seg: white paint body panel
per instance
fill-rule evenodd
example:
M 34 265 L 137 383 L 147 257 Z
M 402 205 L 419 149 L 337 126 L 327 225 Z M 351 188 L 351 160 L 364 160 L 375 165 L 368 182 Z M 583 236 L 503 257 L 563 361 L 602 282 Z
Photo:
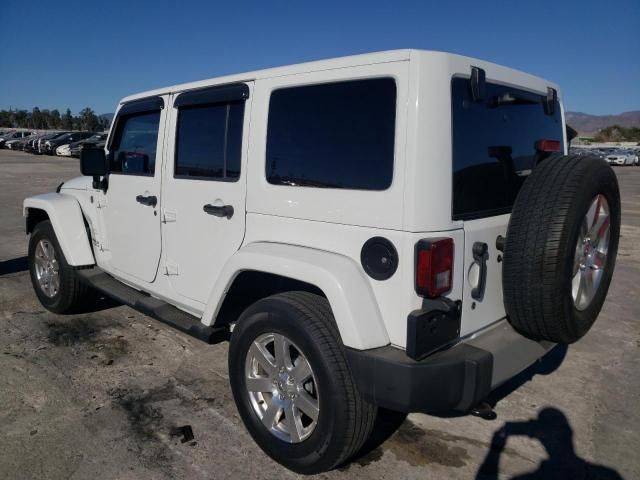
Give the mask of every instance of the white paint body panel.
M 86 266 L 96 264 L 86 231 L 81 209 L 77 199 L 72 196 L 60 193 L 49 193 L 28 198 L 23 201 L 23 212 L 26 217 L 29 209 L 38 209 L 46 212 L 50 220 L 67 263 L 72 266 Z
M 220 181 L 196 177 L 186 178 L 174 178 L 176 142 L 176 128 L 178 113 L 177 108 L 169 108 L 169 127 L 168 144 L 163 180 L 163 219 L 162 228 L 164 249 L 166 253 L 165 271 L 174 290 L 185 301 L 207 302 L 213 285 L 217 280 L 226 262 L 241 246 L 245 232 L 245 215 L 247 164 L 247 149 L 253 92 L 253 83 L 247 82 L 251 93 L 245 103 L 240 176 L 236 181 Z M 219 217 L 207 214 L 202 208 L 208 203 L 217 206 L 230 205 L 234 208 L 234 214 L 231 218 Z M 172 103 L 178 95 L 172 95 Z
M 253 102 L 253 114 L 247 201 L 247 211 L 291 218 L 306 219 L 350 225 L 379 227 L 393 229 L 402 229 L 402 216 L 404 179 L 406 116 L 404 112 L 407 104 L 408 80 L 408 61 L 345 68 L 287 76 L 283 76 L 256 81 L 255 98 Z M 375 191 L 321 188 L 299 188 L 267 183 L 265 159 L 267 132 L 267 119 L 271 92 L 277 89 L 295 86 L 370 78 L 375 77 L 394 78 L 397 90 L 394 172 L 391 186 L 385 191 Z
M 272 273 L 314 284 L 324 292 L 330 302 L 344 345 L 365 349 L 388 344 L 389 340 L 373 293 L 369 287 L 362 269 L 350 258 L 334 253 L 296 246 L 263 242 L 248 244 L 229 259 L 215 285 L 203 316 L 206 320 L 214 318 L 219 301 L 229 289 L 235 276 L 246 269 Z
M 454 76 L 470 76 L 471 65 L 485 69 L 487 80 L 545 94 L 548 87 L 556 88 L 562 109 L 560 89 L 551 82 L 487 62 L 451 54 L 410 50 L 400 50 L 333 59 L 234 75 L 158 89 L 126 97 L 123 102 L 159 95 L 165 99 L 154 177 L 113 178 L 106 196 L 75 179 L 64 190 L 76 196 L 91 227 L 97 265 L 124 282 L 200 317 L 206 325 L 212 324 L 228 289 L 240 271 L 257 270 L 283 275 L 319 286 L 330 301 L 345 346 L 362 349 L 392 344 L 402 348 L 406 345 L 406 317 L 411 311 L 422 307 L 423 300 L 414 291 L 414 247 L 423 238 L 452 237 L 455 244 L 453 288 L 448 297 L 463 301 L 462 336 L 468 336 L 504 317 L 501 274 L 494 238 L 506 232 L 509 215 L 465 222 L 452 220 L 452 168 L 451 81 Z M 391 77 L 396 81 L 397 97 L 393 184 L 381 192 L 269 185 L 265 178 L 265 154 L 269 96 L 273 90 L 284 87 L 375 77 Z M 245 109 L 241 179 L 232 183 L 172 179 L 176 128 L 172 100 L 181 91 L 245 81 L 252 90 Z M 376 282 L 365 274 L 359 261 L 362 243 L 375 235 L 388 238 L 398 251 L 399 267 L 390 279 Z M 472 242 L 482 241 L 490 246 L 486 297 L 472 309 Z M 235 206 L 234 223 L 202 213 L 202 205 L 218 201 Z M 159 196 L 156 220 L 142 216 L 154 211 L 135 202 L 135 196 L 146 192 Z M 164 212 L 176 220 L 160 224 Z M 173 265 L 177 265 L 177 275 L 164 274 Z M 72 258 L 87 256 L 81 248 Z
M 110 252 L 107 270 L 131 276 L 143 282 L 153 282 L 157 273 L 161 252 L 160 212 L 162 208 L 161 182 L 165 151 L 164 144 L 165 137 L 164 133 L 167 120 L 167 108 L 161 110 L 157 143 L 154 176 L 113 174 L 109 174 L 109 186 L 106 193 L 96 192 L 101 207 L 100 211 L 106 234 L 105 248 Z M 156 196 L 158 201 L 156 207 L 146 206 L 136 201 L 137 195 L 148 196 Z M 162 97 L 166 106 L 168 102 L 168 94 Z

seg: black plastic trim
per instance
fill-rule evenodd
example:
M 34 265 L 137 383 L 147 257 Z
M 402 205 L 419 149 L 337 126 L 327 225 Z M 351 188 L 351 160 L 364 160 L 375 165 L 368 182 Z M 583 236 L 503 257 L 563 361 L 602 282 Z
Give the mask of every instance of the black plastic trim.
M 472 252 L 474 260 L 479 266 L 479 275 L 477 287 L 472 288 L 471 295 L 474 300 L 483 301 L 486 286 L 488 251 L 488 245 L 483 242 L 475 242 L 472 248 Z
M 379 281 L 387 280 L 393 276 L 397 269 L 399 261 L 397 250 L 391 241 L 383 237 L 372 237 L 363 244 L 360 257 L 362 266 L 366 273 L 372 278 Z M 384 257 L 379 259 L 380 249 L 384 250 Z
M 459 337 L 461 326 L 461 302 L 452 300 L 446 297 L 440 297 L 435 299 L 424 299 L 422 309 L 412 311 L 407 317 L 407 329 L 406 352 L 409 357 L 418 360 L 456 341 Z
M 493 355 L 489 352 L 467 344 L 461 343 L 449 349 L 434 354 L 420 361 L 411 360 L 402 350 L 389 346 L 363 351 L 346 348 L 346 354 L 353 377 L 360 392 L 366 399 L 378 406 L 402 412 L 444 413 L 454 411 L 466 411 L 487 397 L 491 390 Z
M 471 87 L 472 98 L 474 102 L 479 102 L 485 99 L 486 95 L 486 75 L 485 70 L 478 67 L 472 66 L 471 69 L 471 75 L 470 79 Z
M 205 325 L 197 318 L 169 304 L 130 287 L 120 282 L 103 272 L 98 268 L 90 267 L 80 271 L 79 274 L 82 280 L 109 297 L 191 336 L 210 344 L 222 342 L 229 339 L 229 330 L 225 327 L 214 327 Z
M 236 102 L 244 101 L 249 98 L 249 88 L 245 83 L 210 87 L 207 88 L 180 93 L 174 101 L 174 108 L 199 105 L 210 104 Z
M 555 105 L 557 101 L 557 92 L 554 88 L 548 87 L 547 89 L 547 93 L 545 97 L 544 106 L 544 111 L 546 115 L 553 115 L 555 112 Z
M 164 108 L 164 100 L 160 97 L 156 96 L 124 103 L 118 112 L 118 117 L 128 115 L 146 112 L 150 112 L 160 110 Z

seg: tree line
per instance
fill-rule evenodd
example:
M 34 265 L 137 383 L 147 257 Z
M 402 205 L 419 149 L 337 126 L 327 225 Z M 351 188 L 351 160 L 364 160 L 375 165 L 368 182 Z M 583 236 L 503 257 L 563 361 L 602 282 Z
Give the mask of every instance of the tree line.
M 603 129 L 594 136 L 594 140 L 598 142 L 640 142 L 640 127 L 625 127 L 617 125 L 613 125 Z
M 40 110 L 37 106 L 31 111 L 15 109 L 4 110 L 0 110 L 0 127 L 39 129 L 69 130 L 100 131 L 107 129 L 110 126 L 108 120 L 97 116 L 91 108 L 87 107 L 80 111 L 78 115 L 74 116 L 69 108 L 62 114 L 57 109 L 49 110 L 46 109 Z

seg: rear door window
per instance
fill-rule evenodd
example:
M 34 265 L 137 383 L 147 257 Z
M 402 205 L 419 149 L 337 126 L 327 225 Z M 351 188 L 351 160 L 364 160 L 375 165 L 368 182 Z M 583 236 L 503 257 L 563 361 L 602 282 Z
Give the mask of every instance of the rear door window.
M 178 120 L 175 160 L 175 176 L 179 178 L 203 178 L 220 180 L 235 181 L 239 178 L 240 174 L 243 117 L 244 113 L 244 103 L 237 102 L 228 104 L 200 105 L 180 108 Z
M 453 220 L 459 220 L 479 218 L 509 213 L 521 186 L 536 163 L 545 159 L 549 154 L 537 152 L 536 145 L 539 140 L 554 140 L 560 142 L 560 150 L 564 152 L 561 113 L 557 100 L 551 115 L 545 113 L 543 95 L 507 86 L 487 82 L 485 100 L 474 103 L 471 94 L 471 87 L 469 78 L 453 78 L 452 84 L 453 178 Z

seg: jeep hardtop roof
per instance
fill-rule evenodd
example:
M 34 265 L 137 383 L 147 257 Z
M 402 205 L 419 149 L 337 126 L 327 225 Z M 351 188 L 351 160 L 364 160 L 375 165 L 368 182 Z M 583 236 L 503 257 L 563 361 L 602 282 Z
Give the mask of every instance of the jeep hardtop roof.
M 510 73 L 514 75 L 514 84 L 538 84 L 543 83 L 559 91 L 557 85 L 542 78 L 531 75 L 518 70 L 505 67 L 489 62 L 474 58 L 446 52 L 415 49 L 396 49 L 320 60 L 221 76 L 150 90 L 130 95 L 122 99 L 120 103 L 124 103 L 145 97 L 162 95 L 178 91 L 192 90 L 212 85 L 256 80 L 260 79 L 350 67 L 413 60 L 417 60 L 421 57 L 428 56 L 432 58 L 441 57 L 443 61 L 453 60 L 457 63 L 463 62 L 485 68 L 499 69 L 503 73 Z

